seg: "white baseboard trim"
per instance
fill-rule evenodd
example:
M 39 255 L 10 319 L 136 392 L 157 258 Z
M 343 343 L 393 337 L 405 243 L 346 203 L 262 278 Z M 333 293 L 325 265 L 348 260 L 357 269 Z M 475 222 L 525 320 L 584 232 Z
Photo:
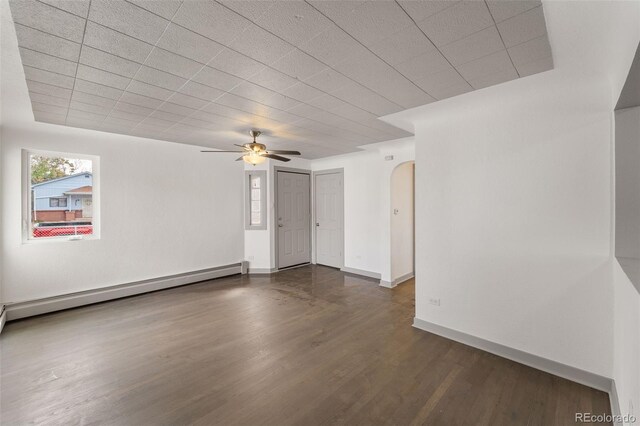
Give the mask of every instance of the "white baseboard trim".
M 414 327 L 494 354 L 531 367 L 611 394 L 612 388 L 612 379 L 532 354 L 455 330 L 423 320 L 418 318 L 414 318 Z
M 375 272 L 357 269 L 357 268 L 346 267 L 342 267 L 340 270 L 343 272 L 354 274 L 376 279 L 380 279 L 381 278 L 381 274 Z
M 80 292 L 28 301 L 7 304 L 6 313 L 8 321 L 96 303 L 169 288 L 242 273 L 243 267 L 242 262 L 213 268 L 157 278 Z
M 620 420 L 622 415 L 621 408 L 617 391 L 615 380 L 611 379 L 611 389 L 609 392 L 609 396 L 611 408 L 611 413 L 614 419 L 615 420 Z M 615 426 L 624 426 L 622 421 L 613 421 Z
M 402 283 L 410 279 L 414 278 L 414 272 L 411 272 L 397 278 L 390 282 L 389 281 L 381 280 L 380 281 L 379 285 L 386 288 L 393 288 Z
M 253 268 L 249 267 L 248 270 L 248 274 L 270 274 L 278 271 L 278 269 L 276 268 Z
M 5 305 L 0 305 L 0 333 L 1 333 L 3 329 L 7 319 L 7 314 L 6 310 Z

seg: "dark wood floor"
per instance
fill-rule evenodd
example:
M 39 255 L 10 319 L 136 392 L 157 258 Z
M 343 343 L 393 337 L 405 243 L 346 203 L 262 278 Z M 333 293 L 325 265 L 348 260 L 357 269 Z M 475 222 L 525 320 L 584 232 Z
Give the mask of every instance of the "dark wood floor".
M 414 289 L 411 280 L 393 290 L 378 287 L 373 280 L 351 276 L 329 268 L 311 266 L 281 272 L 271 276 L 236 276 L 9 323 L 0 337 L 1 373 L 1 424 L 224 425 L 424 424 L 440 425 L 573 425 L 575 412 L 609 413 L 608 395 L 412 327 Z

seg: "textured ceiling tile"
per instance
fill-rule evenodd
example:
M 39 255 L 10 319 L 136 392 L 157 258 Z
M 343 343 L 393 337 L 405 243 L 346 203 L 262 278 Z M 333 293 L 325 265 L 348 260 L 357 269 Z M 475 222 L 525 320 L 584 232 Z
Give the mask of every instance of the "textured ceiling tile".
M 443 55 L 439 51 L 435 50 L 436 51 L 429 51 L 421 55 L 394 66 L 398 71 L 411 80 L 418 80 L 427 76 L 450 68 L 450 65 Z
M 133 80 L 129 85 L 126 92 L 136 93 L 137 94 L 164 101 L 170 97 L 173 92 L 165 89 L 142 82 Z
M 165 102 L 165 103 L 159 106 L 157 110 L 179 115 L 185 117 L 189 116 L 195 112 L 195 109 L 186 107 L 181 105 L 175 104 L 169 102 Z
M 211 1 L 185 1 L 172 20 L 174 22 L 206 37 L 224 45 L 228 45 L 241 34 L 246 27 L 250 25 L 250 21 L 233 11 L 218 3 Z
M 459 1 L 449 0 L 440 1 L 432 0 L 428 1 L 420 0 L 400 0 L 399 3 L 402 8 L 417 22 L 422 21 L 435 14 L 455 5 Z
M 452 67 L 450 66 L 445 69 L 436 73 L 431 74 L 424 78 L 416 80 L 415 83 L 430 94 L 433 95 L 437 90 L 456 85 L 461 86 L 468 85 L 465 79 Z
M 171 19 L 182 3 L 182 0 L 128 0 L 134 4 L 166 19 Z
M 216 99 L 225 93 L 225 91 L 207 86 L 193 81 L 189 81 L 186 85 L 180 88 L 179 92 L 190 96 L 196 98 L 207 101 L 212 101 Z
M 186 57 L 204 64 L 208 62 L 223 50 L 224 46 L 203 36 L 172 23 L 170 24 L 165 32 L 159 40 L 157 46 L 169 51 Z
M 507 48 L 512 47 L 516 45 L 541 36 L 546 35 L 546 26 L 542 6 L 535 8 L 499 23 L 498 28 Z
M 34 117 L 36 121 L 49 123 L 54 124 L 65 124 L 66 120 L 66 114 L 57 114 L 44 112 L 34 111 Z
M 75 110 L 70 109 L 68 113 L 68 118 L 73 119 L 90 120 L 96 122 L 102 122 L 106 116 L 101 114 L 97 114 L 85 111 Z
M 34 81 L 27 80 L 27 84 L 29 91 L 33 92 L 47 95 L 60 98 L 69 99 L 71 98 L 72 90 L 64 88 Z
M 58 37 L 50 35 L 40 31 L 17 24 L 15 26 L 19 46 L 65 59 L 76 62 L 80 54 L 81 45 L 77 43 Z
M 346 103 L 345 102 L 328 94 L 323 94 L 323 95 L 311 99 L 304 102 L 324 110 L 330 111 Z M 370 114 L 369 112 L 365 114 Z
M 332 28 L 318 35 L 312 39 L 298 46 L 298 48 L 318 60 L 329 66 L 333 66 L 351 56 L 366 49 L 355 40 L 339 28 Z
M 465 81 L 460 83 L 449 86 L 433 88 L 431 93 L 436 99 L 440 100 L 460 95 L 474 90 L 472 86 Z
M 276 93 L 273 91 L 249 82 L 245 82 L 232 89 L 230 93 L 261 103 L 265 103 L 271 99 Z
M 121 102 L 153 109 L 157 108 L 163 101 L 156 99 L 140 95 L 130 92 L 124 92 L 119 100 Z
M 387 100 L 368 89 L 354 83 L 332 92 L 331 94 L 336 97 L 370 112 L 380 116 L 396 112 L 403 108 Z
M 550 55 L 549 57 L 543 58 L 517 66 L 517 69 L 521 77 L 523 77 L 553 69 L 553 61 Z
M 90 1 L 88 0 L 38 0 L 49 5 L 73 14 L 83 18 L 86 18 L 88 14 Z
M 73 89 L 74 85 L 74 78 L 64 75 L 42 70 L 28 66 L 24 66 L 25 77 L 29 80 L 48 84 L 69 89 Z
M 108 118 L 106 119 L 115 119 L 126 120 L 132 123 L 138 123 L 144 120 L 148 116 L 139 115 L 126 112 L 119 110 L 112 110 Z
M 229 47 L 253 59 L 265 64 L 271 64 L 285 55 L 294 49 L 292 45 L 284 41 L 263 29 L 253 24 L 252 24 L 235 40 L 229 44 Z
M 276 70 L 269 68 L 264 68 L 262 71 L 248 78 L 249 81 L 272 90 L 281 92 L 299 82 L 298 80 Z
M 305 2 L 301 1 L 279 1 L 274 4 L 258 19 L 255 21 L 257 25 L 293 44 L 297 45 L 310 39 L 329 28 L 335 26 L 332 22 L 314 8 Z
M 43 104 L 35 102 L 32 102 L 32 107 L 33 111 L 50 113 L 63 115 L 67 113 L 68 108 L 65 106 L 58 106 L 47 104 Z
M 34 102 L 51 105 L 68 107 L 69 103 L 69 99 L 59 98 L 39 93 L 33 92 L 29 92 L 30 100 Z
M 114 114 L 118 111 L 127 114 L 132 114 L 136 116 L 146 117 L 150 115 L 154 111 L 152 108 L 148 108 L 143 106 L 136 105 L 123 102 L 117 102 L 113 108 L 112 114 Z M 123 116 L 119 118 L 126 118 L 126 116 Z
M 304 80 L 305 83 L 325 92 L 329 92 L 340 89 L 346 86 L 354 84 L 352 80 L 331 68 L 326 68 L 318 73 Z
M 368 1 L 359 6 L 353 13 L 331 17 L 339 26 L 366 46 L 370 46 L 383 39 L 392 35 L 401 30 L 413 25 L 413 21 L 395 1 Z
M 278 0 L 223 0 L 218 2 L 239 14 L 254 22 L 275 4 L 276 4 Z
M 162 34 L 169 22 L 163 18 L 149 12 L 135 5 L 122 0 L 101 0 L 92 2 L 89 13 L 90 20 L 133 37 L 151 44 L 155 44 Z
M 76 110 L 90 112 L 103 115 L 108 115 L 111 109 L 110 107 L 102 106 L 80 102 L 72 99 L 69 105 L 69 109 Z
M 83 45 L 79 63 L 120 75 L 132 78 L 136 73 L 140 67 L 140 64 L 90 47 L 85 45 Z
M 319 90 L 315 88 L 304 83 L 300 82 L 281 92 L 285 95 L 292 98 L 302 102 L 306 102 L 315 98 L 325 95 L 325 92 Z
M 31 0 L 11 0 L 10 5 L 14 22 L 22 24 L 32 28 L 36 28 L 47 33 L 69 40 L 79 43 L 81 43 L 86 20 L 77 16 L 43 3 Z
M 218 55 L 209 62 L 209 66 L 236 76 L 240 78 L 247 78 L 263 69 L 264 65 L 246 56 L 228 49 L 225 49 Z
M 100 106 L 107 108 L 113 108 L 117 101 L 113 99 L 106 98 L 99 96 L 85 93 L 77 91 L 74 91 L 71 99 L 74 101 L 80 102 L 85 104 L 89 104 L 93 105 Z
M 169 73 L 142 65 L 135 76 L 135 80 L 140 81 L 174 91 L 177 90 L 185 84 L 187 80 Z
M 496 22 L 500 22 L 541 5 L 541 0 L 488 0 L 487 3 L 491 13 Z
M 156 129 L 159 130 L 165 130 L 174 125 L 175 123 L 176 122 L 160 119 L 161 118 L 151 117 L 146 117 L 141 123 L 142 126 L 152 126 Z
M 231 111 L 230 108 L 252 113 L 256 113 L 263 109 L 265 106 L 259 103 L 233 94 L 228 93 L 216 100 L 216 102 L 208 105 L 203 108 L 205 111 L 233 118 L 237 115 L 237 111 Z
M 459 65 L 496 52 L 505 48 L 497 29 L 494 25 L 462 39 L 441 47 L 441 51 L 446 58 L 454 65 Z
M 143 63 L 146 58 L 152 50 L 153 46 L 89 21 L 86 28 L 84 44 L 99 50 L 139 63 Z
M 205 67 L 191 79 L 194 81 L 208 86 L 226 91 L 231 89 L 243 82 L 243 80 L 237 77 L 222 71 L 209 67 Z
M 414 57 L 436 49 L 435 47 L 421 31 L 416 26 L 410 26 L 386 38 L 381 40 L 370 46 L 371 50 L 391 65 L 401 63 Z
M 468 81 L 495 74 L 513 69 L 513 66 L 506 50 L 504 50 L 484 57 L 456 67 L 462 76 Z
M 419 22 L 419 26 L 436 46 L 442 46 L 465 37 L 494 24 L 493 20 L 484 1 L 462 1 L 453 6 L 446 9 Z
M 32 67 L 72 77 L 75 76 L 77 64 L 74 62 L 28 49 L 24 48 L 20 48 L 20 53 L 23 65 Z
M 75 90 L 86 93 L 108 98 L 116 100 L 123 94 L 123 90 L 118 89 L 87 81 L 79 79 L 76 79 Z
M 103 125 L 108 126 L 114 126 L 113 129 L 124 131 L 129 129 L 135 126 L 141 120 L 137 120 L 138 117 L 129 117 L 135 119 L 133 120 L 123 119 L 123 118 L 112 116 L 107 116 L 103 122 Z
M 190 118 L 198 119 L 212 123 L 216 123 L 222 126 L 227 126 L 227 128 L 243 125 L 243 123 L 239 121 L 232 118 L 233 114 L 237 114 L 239 111 L 232 112 L 231 108 L 226 108 L 223 115 L 216 112 L 201 111 L 196 111 Z M 208 110 L 212 108 L 216 110 L 215 108 L 224 108 L 221 106 L 216 104 L 212 104 L 204 108 Z
M 182 115 L 179 115 L 159 110 L 155 110 L 150 116 L 151 118 L 155 118 L 176 123 L 180 121 L 186 117 Z
M 516 68 L 527 63 L 551 56 L 551 49 L 547 35 L 517 45 L 507 50 Z
M 518 78 L 518 74 L 513 66 L 509 68 L 505 69 L 493 74 L 487 75 L 474 79 L 469 80 L 469 84 L 475 89 L 479 89 L 505 82 Z
M 272 67 L 290 76 L 299 80 L 303 80 L 323 70 L 326 66 L 309 55 L 298 49 L 295 49 L 272 64 Z
M 175 93 L 166 101 L 168 102 L 186 107 L 193 109 L 200 109 L 208 103 L 207 101 L 180 93 Z
M 203 65 L 194 61 L 156 47 L 153 50 L 147 59 L 145 65 L 188 79 L 197 73 L 203 66 Z
M 89 67 L 85 65 L 81 64 L 78 67 L 77 78 L 115 88 L 120 89 L 125 89 L 131 80 L 130 78 L 124 77 L 98 69 Z

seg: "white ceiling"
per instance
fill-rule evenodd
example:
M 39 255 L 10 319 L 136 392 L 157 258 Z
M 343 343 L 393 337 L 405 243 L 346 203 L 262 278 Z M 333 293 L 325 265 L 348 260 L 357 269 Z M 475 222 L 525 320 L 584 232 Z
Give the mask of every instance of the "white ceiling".
M 540 1 L 445 1 L 383 0 L 317 1 L 229 0 L 221 1 L 129 0 L 11 0 L 11 8 L 35 120 L 46 122 L 226 149 L 233 143 L 247 142 L 250 127 L 266 131 L 262 141 L 277 149 L 298 149 L 309 159 L 355 151 L 360 145 L 399 138 L 410 134 L 377 119 L 382 116 L 554 68 Z

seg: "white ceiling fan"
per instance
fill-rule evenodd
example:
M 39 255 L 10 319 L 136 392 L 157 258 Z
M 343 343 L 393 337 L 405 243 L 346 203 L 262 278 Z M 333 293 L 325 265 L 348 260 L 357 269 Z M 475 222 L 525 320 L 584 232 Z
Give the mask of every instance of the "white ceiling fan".
M 244 153 L 236 161 L 242 160 L 249 164 L 255 165 L 263 163 L 268 158 L 280 161 L 287 162 L 291 160 L 280 155 L 301 155 L 300 151 L 286 150 L 267 150 L 266 145 L 256 142 L 256 138 L 261 135 L 262 132 L 258 130 L 252 130 L 248 133 L 253 137 L 253 142 L 241 145 L 233 144 L 243 149 L 242 150 L 228 151 L 204 150 L 200 152 L 213 153 L 231 153 L 229 152 Z

